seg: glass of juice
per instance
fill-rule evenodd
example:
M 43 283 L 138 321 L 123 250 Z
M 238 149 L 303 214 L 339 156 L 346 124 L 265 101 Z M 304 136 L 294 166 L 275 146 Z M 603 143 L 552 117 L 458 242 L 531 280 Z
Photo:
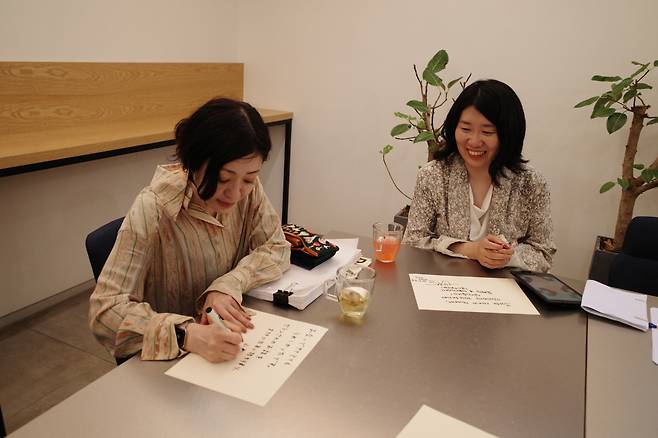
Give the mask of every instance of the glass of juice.
M 400 248 L 404 228 L 401 224 L 393 223 L 386 223 L 378 222 L 373 225 L 373 239 L 374 251 L 376 260 L 386 263 L 394 262 L 397 254 Z

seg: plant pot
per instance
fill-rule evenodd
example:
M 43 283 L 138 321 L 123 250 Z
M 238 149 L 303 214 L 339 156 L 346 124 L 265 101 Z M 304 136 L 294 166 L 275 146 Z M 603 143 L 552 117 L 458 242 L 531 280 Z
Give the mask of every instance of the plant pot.
M 611 238 L 601 236 L 597 236 L 590 266 L 588 278 L 607 285 L 609 282 L 609 276 L 610 268 L 614 260 L 618 253 L 604 249 L 603 248 L 603 240 Z
M 408 204 L 407 206 L 403 207 L 399 212 L 394 215 L 394 220 L 393 218 L 394 223 L 402 224 L 405 229 L 408 221 L 408 215 L 410 207 Z

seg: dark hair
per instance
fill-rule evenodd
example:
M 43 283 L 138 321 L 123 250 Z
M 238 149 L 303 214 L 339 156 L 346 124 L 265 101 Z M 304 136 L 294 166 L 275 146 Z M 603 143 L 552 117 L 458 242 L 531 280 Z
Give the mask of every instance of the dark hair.
M 448 113 L 441 133 L 447 144 L 433 155 L 436 160 L 445 160 L 458 153 L 455 134 L 462 112 L 468 107 L 473 106 L 485 117 L 495 125 L 499 141 L 499 151 L 489 167 L 489 173 L 495 185 L 499 185 L 498 177 L 503 176 L 503 171 L 505 167 L 514 173 L 522 171 L 527 160 L 522 158 L 522 150 L 526 126 L 525 117 L 522 105 L 514 90 L 504 83 L 493 79 L 476 81 L 465 88 L 454 103 Z
M 232 161 L 255 153 L 261 156 L 264 162 L 267 158 L 271 147 L 269 132 L 258 111 L 247 103 L 226 98 L 214 98 L 204 104 L 190 116 L 178 122 L 175 129 L 176 155 L 191 178 L 193 174 L 201 168 L 204 163 L 208 163 L 205 173 L 198 189 L 200 197 L 205 200 L 210 198 L 217 189 L 219 172 L 224 165 Z

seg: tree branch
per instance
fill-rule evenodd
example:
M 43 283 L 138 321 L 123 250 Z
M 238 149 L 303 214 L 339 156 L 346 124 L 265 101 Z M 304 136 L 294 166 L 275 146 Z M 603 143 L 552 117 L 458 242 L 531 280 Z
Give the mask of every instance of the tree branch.
M 385 158 L 385 154 L 382 154 L 382 159 L 387 172 L 393 184 L 398 191 L 409 200 L 413 199 L 405 193 L 399 188 L 394 179 L 390 171 Z
M 650 183 L 647 183 L 639 187 L 636 191 L 637 195 L 641 194 L 651 189 L 658 187 L 658 180 L 655 180 Z

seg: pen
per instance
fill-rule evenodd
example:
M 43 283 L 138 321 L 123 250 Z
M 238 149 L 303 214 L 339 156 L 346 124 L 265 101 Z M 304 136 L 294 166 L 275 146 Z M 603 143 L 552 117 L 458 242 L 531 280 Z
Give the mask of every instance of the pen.
M 224 329 L 228 331 L 229 330 L 224 323 L 222 319 L 216 312 L 212 307 L 207 307 L 205 310 L 209 320 L 213 323 Z
M 654 329 L 658 328 L 658 326 L 656 324 L 649 322 L 648 324 L 650 329 Z

